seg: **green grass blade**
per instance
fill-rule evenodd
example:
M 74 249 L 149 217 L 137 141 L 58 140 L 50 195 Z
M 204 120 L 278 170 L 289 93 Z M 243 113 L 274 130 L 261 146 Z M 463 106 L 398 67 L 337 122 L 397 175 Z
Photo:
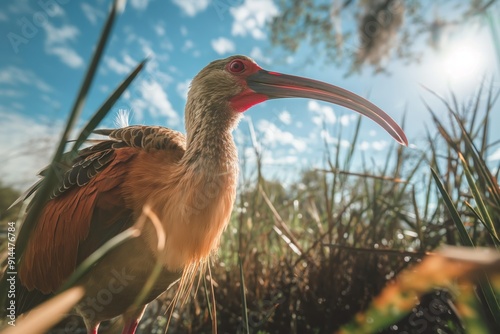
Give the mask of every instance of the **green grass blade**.
M 461 320 L 468 333 L 481 334 L 490 334 L 487 328 L 485 325 L 484 320 L 480 313 L 481 306 L 472 286 L 468 286 L 470 287 L 463 288 L 460 294 L 457 294 L 456 300 L 457 308 L 461 316 Z
M 471 108 L 471 118 L 469 126 L 469 133 L 473 133 L 473 131 L 475 124 L 479 109 L 481 100 L 482 92 L 484 88 L 484 79 L 483 79 L 480 84 L 477 94 L 477 96 L 475 99 L 474 104 Z
M 492 10 L 490 10 L 486 12 L 486 16 L 488 20 L 490 30 L 494 44 L 495 47 L 498 64 L 500 64 L 500 34 L 497 28 L 498 26 L 498 17 L 494 14 Z
M 144 301 L 153 289 L 155 284 L 163 269 L 163 265 L 165 258 L 165 254 L 164 250 L 166 241 L 166 236 L 165 231 L 156 213 L 146 204 L 143 208 L 142 214 L 137 221 L 138 226 L 143 226 L 144 222 L 148 223 L 149 222 L 154 226 L 157 240 L 157 254 L 155 264 L 152 270 L 139 293 L 135 298 L 133 304 L 129 307 L 128 311 L 137 311 L 144 303 Z
M 459 157 L 462 163 L 467 180 L 474 199 L 478 208 L 480 214 L 484 221 L 492 232 L 494 237 L 498 240 L 498 235 L 495 229 L 495 227 L 492 219 L 477 186 L 467 163 L 463 156 L 459 153 Z
M 465 201 L 465 205 L 471 210 L 474 215 L 483 225 L 485 227 L 495 243 L 498 245 L 500 245 L 500 240 L 494 236 L 493 232 L 489 227 L 484 221 L 484 220 L 479 213 L 470 203 L 466 202 Z
M 206 280 L 206 275 L 203 275 L 203 281 L 205 294 L 208 311 L 210 318 L 213 319 L 212 305 L 211 304 L 209 296 L 209 292 Z M 214 306 L 215 308 L 215 305 Z
M 470 237 L 465 228 L 461 219 L 448 194 L 444 188 L 438 176 L 432 168 L 431 169 L 432 175 L 435 180 L 438 187 L 455 224 L 457 227 L 462 244 L 467 246 L 474 247 L 474 245 Z M 493 290 L 489 282 L 486 278 L 480 283 L 480 287 L 483 293 L 488 307 L 496 323 L 500 326 L 500 307 L 496 298 Z
M 487 152 L 487 146 L 490 138 L 489 133 L 491 115 L 491 108 L 486 107 L 486 113 L 484 117 L 481 125 L 483 125 L 478 128 L 478 133 L 480 130 L 483 134 L 479 152 L 480 152 L 480 156 L 486 156 Z M 488 91 L 488 101 L 491 100 L 492 94 L 492 85 L 490 85 L 490 89 Z M 481 100 L 480 95 L 479 96 L 478 94 L 477 101 Z
M 246 292 L 244 275 L 243 268 L 242 259 L 240 255 L 238 260 L 239 262 L 240 278 L 241 282 L 240 287 L 243 306 L 242 314 L 245 327 L 245 333 L 250 334 L 249 323 L 248 314 L 248 310 L 246 296 Z
M 27 243 L 30 233 L 34 226 L 39 214 L 43 207 L 48 197 L 57 181 L 57 165 L 61 159 L 64 152 L 69 135 L 75 123 L 83 108 L 89 90 L 105 47 L 109 39 L 111 30 L 121 1 L 115 0 L 101 35 L 99 41 L 79 92 L 75 101 L 64 131 L 61 137 L 57 148 L 51 163 L 52 168 L 49 168 L 40 188 L 33 199 L 32 206 L 27 215 L 20 231 L 16 245 L 18 254 L 17 261 L 21 258 Z
M 122 232 L 111 239 L 94 252 L 80 264 L 77 268 L 59 289 L 57 293 L 63 292 L 77 283 L 94 265 L 111 251 L 121 245 L 127 241 L 137 237 L 140 235 L 140 231 L 137 228 L 133 227 Z
M 71 151 L 71 155 L 74 155 L 92 132 L 107 114 L 112 107 L 135 78 L 141 71 L 144 67 L 148 59 L 145 59 L 137 65 L 137 66 L 127 77 L 115 90 L 107 99 L 101 106 L 86 125 L 80 133 L 73 146 Z
M 458 212 L 450 196 L 444 187 L 437 174 L 432 167 L 431 172 L 437 186 L 440 192 L 453 221 L 458 230 L 461 241 L 464 246 L 475 247 L 468 233 L 467 232 Z
M 31 207 L 24 220 L 16 240 L 16 260 L 18 264 L 22 257 L 29 239 L 30 234 L 35 225 L 39 215 L 44 206 L 49 195 L 57 183 L 57 179 L 62 176 L 57 174 L 58 166 L 61 160 L 70 134 L 83 108 L 88 93 L 106 45 L 110 38 L 111 31 L 116 15 L 120 8 L 124 8 L 124 0 L 115 0 L 112 6 L 98 43 L 74 104 L 59 142 L 51 163 L 39 189 L 32 200 Z M 7 282 L 2 279 L 0 290 L 4 292 Z M 3 306 L 5 294 L 1 294 L 0 301 Z
M 498 265 L 499 257 L 497 252 L 484 249 L 475 249 L 456 247 L 446 247 L 441 250 L 424 258 L 421 263 L 405 270 L 399 274 L 392 284 L 387 285 L 371 303 L 366 310 L 359 313 L 347 324 L 342 326 L 337 333 L 346 334 L 377 333 L 388 326 L 397 322 L 414 308 L 415 301 L 425 294 L 437 288 L 446 289 L 454 296 L 460 296 L 462 291 L 473 292 L 473 278 L 486 271 L 498 274 Z M 484 321 L 478 322 L 479 312 L 468 312 L 468 307 L 478 305 L 477 300 L 471 301 L 475 296 L 469 293 L 466 299 L 458 300 L 462 303 L 457 306 L 461 318 L 469 318 L 467 323 L 474 325 L 470 328 L 465 328 L 469 334 L 477 332 L 468 329 L 478 329 L 477 333 L 485 333 L 487 329 Z M 456 280 L 460 280 L 461 284 L 456 284 Z M 494 289 L 490 286 L 491 292 Z
M 495 182 L 493 177 L 481 156 L 478 149 L 477 149 L 472 140 L 472 139 L 457 115 L 454 112 L 453 114 L 458 124 L 461 129 L 467 149 L 467 153 L 471 155 L 474 161 L 474 165 L 480 179 L 484 183 L 491 194 L 494 200 L 496 205 L 500 206 L 500 187 Z M 458 149 L 456 153 L 460 153 Z
M 343 168 L 346 170 L 349 170 L 351 165 L 352 159 L 354 155 L 359 137 L 360 129 L 362 118 L 361 114 L 357 120 L 355 127 L 353 138 L 352 137 L 350 148 L 346 156 Z M 339 151 L 340 149 L 340 141 L 338 145 L 338 147 Z
M 495 291 L 492 286 L 490 281 L 486 275 L 481 275 L 479 286 L 483 294 L 486 305 L 483 304 L 483 306 L 488 308 L 496 324 L 496 328 L 500 328 L 500 306 L 497 298 L 495 294 Z

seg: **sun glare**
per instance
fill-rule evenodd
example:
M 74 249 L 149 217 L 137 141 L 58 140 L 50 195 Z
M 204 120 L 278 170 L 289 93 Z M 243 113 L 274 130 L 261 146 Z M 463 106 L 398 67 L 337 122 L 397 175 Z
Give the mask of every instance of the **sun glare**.
M 447 49 L 443 55 L 442 61 L 444 73 L 452 83 L 461 83 L 478 77 L 483 75 L 485 70 L 485 65 L 484 48 L 477 40 L 463 39 L 454 41 Z

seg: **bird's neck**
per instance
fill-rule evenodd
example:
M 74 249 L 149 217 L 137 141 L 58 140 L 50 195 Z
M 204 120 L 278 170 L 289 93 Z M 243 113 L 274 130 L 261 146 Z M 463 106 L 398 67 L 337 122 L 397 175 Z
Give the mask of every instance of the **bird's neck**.
M 164 267 L 173 271 L 204 260 L 217 248 L 222 232 L 229 222 L 236 194 L 238 167 L 237 151 L 232 136 L 232 130 L 236 124 L 237 118 L 224 118 L 214 110 L 198 110 L 206 113 L 196 114 L 188 112 L 186 116 L 186 150 L 181 160 L 174 171 L 174 177 L 168 179 L 165 188 L 171 190 L 153 194 L 154 202 L 152 206 L 162 223 L 168 237 L 165 247 Z M 143 232 L 152 250 L 156 249 L 156 233 L 152 228 L 150 232 Z M 170 180 L 175 180 L 174 184 L 169 184 Z M 201 105 L 200 100 L 194 100 Z
M 187 137 L 186 150 L 183 160 L 186 167 L 200 171 L 204 170 L 211 174 L 229 172 L 234 173 L 237 169 L 238 160 L 237 151 L 232 134 L 232 131 L 237 122 L 236 117 L 220 117 L 220 114 L 207 112 L 204 116 L 203 121 L 199 121 L 186 122 Z

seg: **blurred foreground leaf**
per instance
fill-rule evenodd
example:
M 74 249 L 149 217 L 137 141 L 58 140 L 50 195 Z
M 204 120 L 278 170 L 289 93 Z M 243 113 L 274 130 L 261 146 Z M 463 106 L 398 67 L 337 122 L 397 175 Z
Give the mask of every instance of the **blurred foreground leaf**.
M 85 293 L 83 287 L 74 287 L 69 289 L 40 305 L 29 312 L 26 316 L 22 316 L 16 319 L 16 325 L 5 330 L 1 334 L 32 334 L 45 333 L 67 315 L 67 314 L 83 297 Z
M 458 313 L 466 327 L 467 333 L 489 333 L 483 321 L 479 321 L 480 316 L 476 308 L 477 300 L 471 296 L 476 274 L 486 272 L 494 275 L 493 284 L 495 292 L 500 293 L 500 254 L 493 250 L 484 248 L 473 249 L 447 246 L 436 253 L 428 256 L 419 264 L 402 272 L 393 283 L 389 284 L 378 297 L 373 300 L 370 306 L 365 312 L 357 314 L 353 321 L 341 328 L 337 333 L 341 334 L 354 333 L 358 334 L 367 333 L 375 333 L 396 322 L 412 310 L 419 298 L 425 294 L 437 288 L 446 288 L 455 295 Z

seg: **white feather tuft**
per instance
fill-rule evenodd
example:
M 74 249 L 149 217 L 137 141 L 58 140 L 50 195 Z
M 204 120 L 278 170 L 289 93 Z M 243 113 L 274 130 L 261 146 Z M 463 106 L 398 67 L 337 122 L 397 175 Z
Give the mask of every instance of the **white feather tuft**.
M 123 109 L 119 109 L 117 113 L 115 121 L 115 125 L 119 128 L 121 128 L 129 126 L 130 112 L 129 110 Z

